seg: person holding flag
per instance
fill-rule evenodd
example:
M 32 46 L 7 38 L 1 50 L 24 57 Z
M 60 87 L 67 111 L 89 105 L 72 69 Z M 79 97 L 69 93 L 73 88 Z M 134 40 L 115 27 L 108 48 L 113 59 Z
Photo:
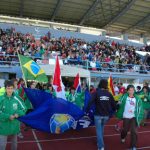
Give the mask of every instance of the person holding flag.
M 43 69 L 35 62 L 30 58 L 22 55 L 18 54 L 19 62 L 20 60 L 20 65 L 24 79 L 24 80 L 21 78 L 18 83 L 19 95 L 24 101 L 27 108 L 27 112 L 30 112 L 32 110 L 32 106 L 27 96 L 24 91 L 24 88 L 27 88 L 27 81 L 33 81 L 31 82 L 30 83 L 30 87 L 31 89 L 35 89 L 36 83 L 37 82 L 47 83 L 48 81 L 48 79 Z
M 73 102 L 71 103 L 75 103 L 76 99 L 76 95 L 77 97 L 76 92 L 75 90 L 77 90 L 73 87 L 70 88 L 70 93 L 68 97 L 68 101 Z
M 22 72 L 24 80 L 22 79 L 18 85 L 19 90 L 19 94 L 20 96 L 24 101 L 27 108 L 27 110 L 26 114 L 30 113 L 33 109 L 31 104 L 27 96 L 24 91 L 24 88 L 27 88 L 27 81 L 32 81 L 30 85 L 30 88 L 33 89 L 35 88 L 36 84 L 35 82 L 39 82 L 46 83 L 48 82 L 48 79 L 46 75 L 44 70 L 34 61 L 29 57 L 28 57 L 21 55 L 18 53 L 18 57 L 19 59 L 20 65 Z M 27 127 L 23 130 L 28 130 L 28 125 Z
M 71 87 L 70 92 L 70 93 L 67 100 L 75 104 L 80 108 L 82 109 L 84 105 L 84 92 L 80 93 L 78 93 L 74 87 Z
M 79 73 L 78 73 L 75 78 L 74 80 L 74 84 L 72 88 L 71 86 L 69 97 L 68 95 L 68 101 L 69 101 L 75 104 L 80 108 L 82 109 L 84 106 L 84 96 L 85 92 L 81 91 L 81 85 Z
M 0 150 L 5 150 L 7 142 L 7 138 L 10 137 L 11 137 L 11 149 L 13 150 L 17 150 L 17 135 L 20 131 L 20 122 L 16 119 L 19 117 L 25 115 L 26 109 L 25 105 L 24 104 L 14 92 L 14 85 L 12 81 L 8 81 L 6 82 L 5 83 L 5 89 L 6 91 L 4 95 L 0 96 Z

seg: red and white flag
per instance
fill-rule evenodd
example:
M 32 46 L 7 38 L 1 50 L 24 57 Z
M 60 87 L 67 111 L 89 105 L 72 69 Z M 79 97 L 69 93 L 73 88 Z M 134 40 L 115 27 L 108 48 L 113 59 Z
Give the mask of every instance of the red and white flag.
M 56 56 L 55 73 L 54 71 L 53 82 L 53 87 L 56 93 L 56 97 L 61 98 L 66 100 L 65 92 L 65 88 L 62 82 L 61 75 L 60 67 L 59 62 L 58 56 Z
M 74 81 L 74 85 L 73 86 L 76 90 L 77 93 L 81 93 L 81 83 L 79 73 L 78 73 L 75 78 Z

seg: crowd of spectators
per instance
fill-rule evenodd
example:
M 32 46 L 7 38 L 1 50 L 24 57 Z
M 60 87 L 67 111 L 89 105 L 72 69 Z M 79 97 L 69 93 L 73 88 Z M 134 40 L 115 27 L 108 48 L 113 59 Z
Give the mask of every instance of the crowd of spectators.
M 100 41 L 86 42 L 85 40 L 74 38 L 67 38 L 63 37 L 57 38 L 52 37 L 51 33 L 49 32 L 38 40 L 30 33 L 23 34 L 19 32 L 16 32 L 14 28 L 9 29 L 5 30 L 0 29 L 0 64 L 15 64 L 15 62 L 18 62 L 17 52 L 26 56 L 37 58 L 42 58 L 43 60 L 47 60 L 51 58 L 54 58 L 57 53 L 63 60 L 64 64 L 78 65 L 87 68 L 87 67 L 92 70 L 96 70 L 120 72 L 131 72 L 136 71 L 142 73 L 148 73 L 150 70 L 150 55 L 148 54 L 144 57 L 142 57 L 138 54 L 136 52 L 137 49 L 144 52 L 150 52 L 150 46 L 139 47 L 137 48 L 128 45 L 116 43 L 115 41 L 110 41 L 108 38 L 104 41 Z

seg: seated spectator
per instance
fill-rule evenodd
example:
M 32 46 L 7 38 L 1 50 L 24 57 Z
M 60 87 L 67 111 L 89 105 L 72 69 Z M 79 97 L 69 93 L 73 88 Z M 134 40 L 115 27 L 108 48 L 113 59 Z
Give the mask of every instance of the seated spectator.
M 117 43 L 114 41 L 112 41 L 108 38 L 104 40 L 100 41 L 96 41 L 88 42 L 82 39 L 72 38 L 74 37 L 68 38 L 64 37 L 56 38 L 51 36 L 51 32 L 41 36 L 40 40 L 35 38 L 32 34 L 28 33 L 24 34 L 17 32 L 11 28 L 12 29 L 0 30 L 0 53 L 3 55 L 0 55 L 0 65 L 17 65 L 14 61 L 18 61 L 17 56 L 17 52 L 23 55 L 27 56 L 40 58 L 44 59 L 55 58 L 54 52 L 60 55 L 62 59 L 65 59 L 63 64 L 81 65 L 85 68 L 89 64 L 92 68 L 94 70 L 115 71 L 122 72 L 126 71 L 131 72 L 137 72 L 145 74 L 150 72 L 150 56 L 146 55 L 144 59 L 142 60 L 135 51 L 135 47 L 124 44 Z M 145 51 L 149 52 L 149 45 L 145 46 L 147 47 L 137 48 L 138 50 Z M 43 63 L 47 63 L 47 61 L 42 61 Z M 137 65 L 141 64 L 141 67 L 137 66 Z M 89 61 L 87 65 L 88 59 Z M 8 55 L 11 57 L 6 56 Z M 15 57 L 10 56 L 11 55 Z
M 90 62 L 90 66 L 92 70 L 96 70 L 96 61 L 94 59 Z

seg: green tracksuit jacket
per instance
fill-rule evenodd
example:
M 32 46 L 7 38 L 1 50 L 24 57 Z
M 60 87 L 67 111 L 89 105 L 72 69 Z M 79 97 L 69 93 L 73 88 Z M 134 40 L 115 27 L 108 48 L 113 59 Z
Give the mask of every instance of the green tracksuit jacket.
M 25 105 L 22 101 L 21 98 L 14 93 L 13 93 L 11 97 L 9 97 L 5 94 L 1 96 L 0 97 L 0 135 L 12 135 L 16 134 L 20 132 L 20 122 L 16 119 L 12 120 L 12 121 L 9 119 L 11 115 L 18 114 L 20 116 L 21 116 L 25 115 L 26 109 Z

